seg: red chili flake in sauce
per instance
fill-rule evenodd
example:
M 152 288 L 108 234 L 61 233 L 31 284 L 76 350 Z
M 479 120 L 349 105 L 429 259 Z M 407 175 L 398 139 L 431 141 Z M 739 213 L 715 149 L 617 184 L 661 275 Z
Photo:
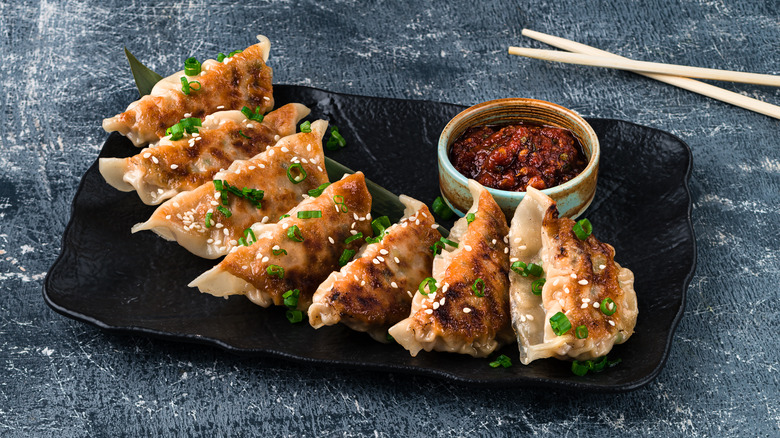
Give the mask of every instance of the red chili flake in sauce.
M 512 191 L 525 191 L 527 186 L 542 189 L 556 186 L 570 180 L 580 173 L 588 163 L 578 139 L 567 129 L 529 124 L 497 125 L 470 127 L 450 147 L 450 160 L 459 172 L 485 186 L 497 189 Z

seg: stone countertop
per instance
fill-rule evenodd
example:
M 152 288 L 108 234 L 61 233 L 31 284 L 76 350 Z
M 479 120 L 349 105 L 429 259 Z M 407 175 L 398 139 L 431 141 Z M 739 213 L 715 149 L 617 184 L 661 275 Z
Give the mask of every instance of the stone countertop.
M 524 27 L 576 40 L 635 59 L 778 74 L 780 9 L 770 1 L 664 1 L 524 2 L 433 2 L 275 1 L 246 3 L 190 1 L 0 1 L 0 130 L 0 436 L 152 436 L 156 435 L 361 436 L 507 436 L 526 435 L 777 436 L 780 432 L 778 343 L 780 264 L 780 146 L 777 141 L 780 121 L 625 72 L 544 62 L 507 56 L 507 45 L 548 48 L 520 35 Z M 41 295 L 42 280 L 60 250 L 60 240 L 80 178 L 95 159 L 107 135 L 99 125 L 103 118 L 120 112 L 138 97 L 121 50 L 124 45 L 161 74 L 175 70 L 185 56 L 208 57 L 250 44 L 258 32 L 270 37 L 275 83 L 304 85 L 353 94 L 468 104 L 517 95 L 553 101 L 589 117 L 617 118 L 669 131 L 689 143 L 695 160 L 690 184 L 698 252 L 698 268 L 687 292 L 687 305 L 664 370 L 649 385 L 627 394 L 593 394 L 521 389 L 491 390 L 470 388 L 431 378 L 364 371 L 336 370 L 278 359 L 238 357 L 218 349 L 110 333 L 59 315 L 46 306 Z M 719 86 L 780 105 L 780 89 L 725 82 Z

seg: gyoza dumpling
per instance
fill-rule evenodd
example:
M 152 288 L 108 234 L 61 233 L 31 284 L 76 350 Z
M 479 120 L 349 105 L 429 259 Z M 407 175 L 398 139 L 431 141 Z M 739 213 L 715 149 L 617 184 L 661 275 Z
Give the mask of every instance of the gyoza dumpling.
M 220 110 L 240 110 L 245 106 L 264 115 L 274 106 L 272 91 L 272 69 L 266 65 L 270 49 L 270 41 L 260 34 L 257 38 L 260 42 L 221 62 L 209 59 L 203 62 L 200 75 L 186 76 L 183 70 L 161 80 L 154 86 L 150 94 L 130 104 L 125 112 L 103 120 L 103 127 L 106 132 L 117 131 L 126 136 L 138 147 L 163 137 L 167 129 L 186 117 L 203 118 L 207 115 Z M 189 82 L 196 81 L 200 83 L 198 90 L 194 84 L 188 95 L 183 92 L 182 78 Z
M 433 258 L 431 247 L 441 237 L 432 215 L 426 205 L 402 194 L 399 199 L 406 206 L 403 219 L 388 228 L 381 241 L 364 246 L 354 260 L 343 266 L 339 272 L 333 272 L 319 287 L 313 297 L 313 303 L 309 309 L 309 321 L 314 328 L 341 323 L 355 330 L 369 333 L 375 339 L 385 343 L 388 328 L 409 315 L 413 294 L 420 283 L 431 273 Z
M 146 222 L 135 225 L 131 231 L 151 230 L 168 240 L 174 240 L 194 254 L 206 258 L 216 258 L 225 255 L 238 245 L 252 242 L 251 234 L 244 231 L 255 223 L 274 223 L 282 215 L 298 204 L 308 192 L 329 181 L 325 170 L 322 142 L 328 123 L 321 119 L 311 124 L 311 132 L 292 135 L 282 138 L 276 145 L 248 160 L 235 161 L 226 171 L 217 173 L 214 179 L 191 191 L 181 193 L 161 205 Z M 248 191 L 246 195 L 239 196 L 229 190 L 242 191 L 244 188 L 259 190 L 263 193 Z M 304 171 L 306 177 L 298 182 Z M 216 190 L 217 185 L 224 189 Z
M 217 172 L 228 167 L 236 160 L 244 160 L 250 158 L 272 146 L 281 138 L 295 133 L 297 122 L 310 113 L 309 109 L 300 104 L 288 104 L 266 115 L 260 123 L 250 120 L 240 111 L 221 111 L 207 116 L 196 134 L 174 141 L 167 136 L 134 156 L 126 158 L 99 158 L 99 171 L 109 184 L 121 191 L 137 191 L 142 201 L 148 205 L 155 205 L 181 192 L 192 190 L 211 180 Z
M 591 235 L 585 240 L 580 240 L 572 230 L 576 222 L 567 218 L 559 218 L 554 201 L 536 189 L 529 187 L 525 197 L 515 212 L 510 233 L 511 261 L 528 266 L 533 263 L 542 267 L 545 280 L 540 296 L 532 293 L 532 285 L 539 277 L 511 272 L 511 305 L 513 324 L 519 344 L 521 362 L 527 364 L 536 359 L 554 357 L 561 359 L 587 360 L 606 355 L 615 344 L 625 342 L 633 332 L 638 312 L 633 273 L 614 262 L 614 248 Z
M 509 283 L 507 275 L 509 267 L 506 237 L 509 230 L 504 215 L 488 191 L 475 181 L 469 179 L 469 188 L 475 202 L 465 217 L 458 220 L 452 229 L 449 239 L 459 244 L 455 250 L 449 247 L 435 257 L 433 264 L 433 277 L 436 281 L 435 292 L 424 286 L 424 293 L 417 292 L 414 297 L 410 316 L 389 329 L 390 335 L 414 356 L 422 349 L 461 353 L 477 357 L 485 357 L 502 345 L 514 339 L 510 323 L 508 291 Z M 470 213 L 474 215 L 470 224 Z
M 358 172 L 331 184 L 322 194 L 305 200 L 289 212 L 290 216 L 275 224 L 254 224 L 252 228 L 258 241 L 247 247 L 238 247 L 225 257 L 223 261 L 191 282 L 189 286 L 216 296 L 245 295 L 254 303 L 264 307 L 284 304 L 284 292 L 297 289 L 299 293 L 297 304 L 298 310 L 306 310 L 318 285 L 333 271 L 339 269 L 339 260 L 345 249 L 359 249 L 361 240 L 357 239 L 348 244 L 344 243 L 347 238 L 358 233 L 368 236 L 371 232 L 370 218 L 371 198 L 362 173 Z M 320 212 L 322 217 L 306 218 L 308 212 Z

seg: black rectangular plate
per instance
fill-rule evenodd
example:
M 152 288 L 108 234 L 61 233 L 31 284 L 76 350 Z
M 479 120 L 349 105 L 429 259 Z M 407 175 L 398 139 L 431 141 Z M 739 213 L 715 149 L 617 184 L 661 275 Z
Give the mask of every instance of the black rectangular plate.
M 96 161 L 85 174 L 73 202 L 71 218 L 63 236 L 61 253 L 46 277 L 43 290 L 46 302 L 60 314 L 111 330 L 214 345 L 239 354 L 266 355 L 329 365 L 434 376 L 468 384 L 508 387 L 538 386 L 595 391 L 628 391 L 650 382 L 660 371 L 668 355 L 673 332 L 683 312 L 686 289 L 695 269 L 696 251 L 690 216 L 691 201 L 687 184 L 692 163 L 691 151 L 681 139 L 659 130 L 617 120 L 589 119 L 600 140 L 602 153 L 596 198 L 585 214 L 594 225 L 594 235 L 616 247 L 616 261 L 634 271 L 640 312 L 635 334 L 625 344 L 615 347 L 610 357 L 621 357 L 622 364 L 605 372 L 579 377 L 571 373 L 569 363 L 551 359 L 535 361 L 527 367 L 519 364 L 516 344 L 497 351 L 514 359 L 515 367 L 491 369 L 485 360 L 454 354 L 421 352 L 415 359 L 398 345 L 376 343 L 366 335 L 338 326 L 315 330 L 307 324 L 290 325 L 281 308 L 261 309 L 242 296 L 223 300 L 187 287 L 189 282 L 217 262 L 196 257 L 174 243 L 165 241 L 152 233 L 129 234 L 131 226 L 148 218 L 155 208 L 142 204 L 135 193 L 118 192 L 102 180 Z M 349 146 L 328 155 L 397 194 L 406 194 L 430 204 L 438 194 L 436 147 L 441 129 L 465 107 L 442 103 L 345 95 L 306 87 L 278 85 L 274 89 L 277 106 L 291 102 L 301 102 L 313 110 L 308 120 L 326 119 L 339 127 Z M 139 152 L 127 139 L 115 133 L 109 136 L 99 157 L 127 157 Z

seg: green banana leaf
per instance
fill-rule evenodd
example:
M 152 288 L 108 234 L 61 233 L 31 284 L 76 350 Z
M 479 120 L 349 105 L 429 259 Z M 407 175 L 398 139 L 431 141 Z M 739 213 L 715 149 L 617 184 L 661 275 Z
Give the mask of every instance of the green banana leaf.
M 405 207 L 399 200 L 398 196 L 370 180 L 366 179 L 367 187 L 372 196 L 372 209 L 376 216 L 388 216 L 392 224 L 398 221 L 402 218 Z M 142 97 L 150 93 L 153 87 L 162 77 L 139 61 L 126 47 L 125 53 L 129 63 L 136 85 Z M 330 181 L 337 181 L 346 173 L 352 175 L 355 171 L 325 156 L 326 171 L 327 170 Z M 444 236 L 448 236 L 448 230 L 439 226 L 439 230 Z

